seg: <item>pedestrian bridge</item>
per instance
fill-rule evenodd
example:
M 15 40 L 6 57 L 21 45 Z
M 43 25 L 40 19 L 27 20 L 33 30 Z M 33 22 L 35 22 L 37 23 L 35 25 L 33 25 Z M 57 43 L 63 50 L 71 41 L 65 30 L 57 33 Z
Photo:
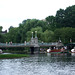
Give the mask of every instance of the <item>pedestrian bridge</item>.
M 64 45 L 60 42 L 57 42 L 45 43 L 44 42 L 40 43 L 38 42 L 38 38 L 37 37 L 33 38 L 33 36 L 29 42 L 24 41 L 26 42 L 22 43 L 0 43 L 0 48 L 4 48 L 13 47 L 30 47 L 31 49 L 31 53 L 33 54 L 35 50 L 38 50 L 39 52 L 39 48 L 42 47 L 55 47 L 62 46 Z
M 59 44 L 57 42 L 51 43 L 39 43 L 36 45 L 37 44 L 32 44 L 28 42 L 26 43 L 12 43 L 12 44 L 0 43 L 0 48 L 3 47 L 46 47 L 57 46 Z

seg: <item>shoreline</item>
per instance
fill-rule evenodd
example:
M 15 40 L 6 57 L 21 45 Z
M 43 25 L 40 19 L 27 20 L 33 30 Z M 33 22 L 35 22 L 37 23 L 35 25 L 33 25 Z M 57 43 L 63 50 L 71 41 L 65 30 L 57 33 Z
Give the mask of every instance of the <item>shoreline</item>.
M 25 57 L 29 57 L 29 55 L 27 54 L 0 54 L 0 59 L 7 59 L 20 58 Z

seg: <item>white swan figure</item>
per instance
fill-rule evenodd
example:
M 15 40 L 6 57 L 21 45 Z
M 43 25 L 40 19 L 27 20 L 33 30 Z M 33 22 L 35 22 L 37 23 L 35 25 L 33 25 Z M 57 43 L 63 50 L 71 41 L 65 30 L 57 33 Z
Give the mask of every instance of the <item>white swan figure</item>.
M 47 49 L 48 54 L 51 50 L 52 49 Z
M 74 53 L 75 53 L 75 49 L 71 49 L 71 52 Z

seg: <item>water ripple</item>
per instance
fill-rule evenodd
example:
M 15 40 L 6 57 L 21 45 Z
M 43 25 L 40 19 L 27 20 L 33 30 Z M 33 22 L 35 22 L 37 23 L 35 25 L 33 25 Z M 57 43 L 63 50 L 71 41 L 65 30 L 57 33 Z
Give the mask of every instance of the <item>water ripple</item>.
M 27 58 L 28 57 L 17 59 L 0 59 L 0 75 L 75 75 L 75 58 L 74 60 L 75 57 L 70 57 L 72 56 L 68 57 L 64 56 L 65 57 L 59 56 L 60 57 L 54 56 L 52 58 L 51 54 L 50 56 L 48 56 L 45 54 L 41 55 L 43 54 L 37 56 L 37 55 L 32 56 Z

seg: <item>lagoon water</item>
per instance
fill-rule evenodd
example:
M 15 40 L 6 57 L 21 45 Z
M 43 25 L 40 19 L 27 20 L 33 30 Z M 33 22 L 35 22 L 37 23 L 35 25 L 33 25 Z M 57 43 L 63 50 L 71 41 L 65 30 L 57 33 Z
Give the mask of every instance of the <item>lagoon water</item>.
M 31 57 L 20 58 L 16 59 L 0 59 L 0 75 L 75 75 L 75 54 L 53 54 L 47 53 L 49 54 L 37 54 L 31 55 Z

